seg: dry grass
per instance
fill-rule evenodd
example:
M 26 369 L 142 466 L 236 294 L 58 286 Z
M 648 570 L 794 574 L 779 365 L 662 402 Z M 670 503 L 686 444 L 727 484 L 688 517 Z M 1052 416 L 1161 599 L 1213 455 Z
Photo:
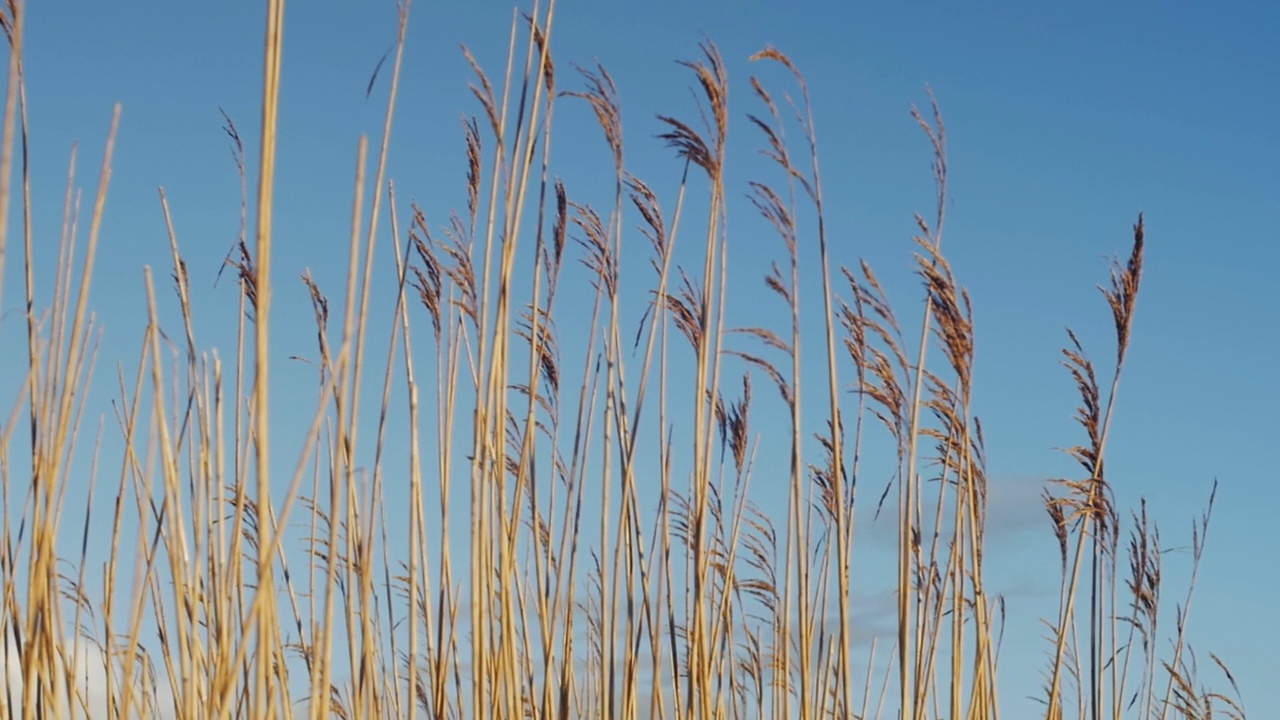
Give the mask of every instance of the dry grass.
M 162 192 L 182 333 L 162 329 L 151 271 L 145 273 L 148 327 L 132 377 L 120 376 L 114 430 L 98 429 L 88 483 L 75 472 L 97 346 L 89 292 L 113 158 L 109 139 L 84 244 L 73 160 L 51 308 L 36 309 L 26 156 L 21 3 L 11 0 L 0 16 L 11 48 L 0 163 L 0 283 L 8 262 L 24 272 L 29 371 L 0 437 L 4 503 L 1 629 L 10 679 L 0 700 L 4 717 L 359 718 L 995 718 L 1003 601 L 983 583 L 987 485 L 981 425 L 973 415 L 974 311 L 942 250 L 947 195 L 946 132 L 937 105 L 915 115 L 934 153 L 935 212 L 917 217 L 916 266 L 928 300 L 912 345 L 870 266 L 840 267 L 828 240 L 816 128 L 805 78 L 784 53 L 768 47 L 752 60 L 783 66 L 791 80 L 779 90 L 752 76 L 750 121 L 774 177 L 750 183 L 750 200 L 781 243 L 763 286 L 790 317 L 790 328 L 730 327 L 726 226 L 729 78 L 714 44 L 686 63 L 701 94 L 698 119 L 661 114 L 662 140 L 686 165 L 685 180 L 668 203 L 627 169 L 618 90 L 605 67 L 577 68 L 567 91 L 551 60 L 554 2 L 513 25 L 508 66 L 497 86 L 469 53 L 480 116 L 465 123 L 467 208 L 436 229 L 419 206 L 400 207 L 386 171 L 409 5 L 402 5 L 382 139 L 374 158 L 362 138 L 355 170 L 347 281 L 336 304 L 309 274 L 301 278 L 315 313 L 319 381 L 304 443 L 288 479 L 273 448 L 269 366 L 273 318 L 272 196 L 284 2 L 268 2 L 259 164 L 251 217 L 242 135 L 226 118 L 246 196 L 240 241 L 228 260 L 240 283 L 239 336 L 231 367 L 198 343 L 185 260 Z M 1102 290 L 1116 325 L 1116 363 L 1108 387 L 1073 334 L 1063 358 L 1079 390 L 1083 442 L 1069 450 L 1084 470 L 1046 490 L 1045 505 L 1062 552 L 1061 610 L 1049 622 L 1045 717 L 1244 717 L 1238 697 L 1203 690 L 1184 634 L 1191 590 L 1177 608 L 1171 655 L 1160 656 L 1161 539 L 1144 506 L 1133 515 L 1123 567 L 1121 511 L 1114 506 L 1103 462 L 1142 278 L 1144 227 L 1139 216 L 1131 255 Z M 882 427 L 893 441 L 896 499 L 885 490 L 897 523 L 896 632 L 888 652 L 856 653 L 854 543 L 863 436 Z M 599 122 L 613 167 L 613 194 L 601 209 L 574 199 L 555 177 L 550 138 L 556 109 L 584 102 Z M 763 437 L 751 425 L 762 402 L 777 416 L 768 442 L 787 449 L 786 510 L 764 512 L 749 493 Z M 377 241 L 395 245 L 395 308 L 371 306 Z M 590 279 L 565 321 L 562 299 L 575 251 Z M 11 197 L 22 198 L 22 260 L 6 255 Z M 407 419 L 408 455 L 395 456 L 385 437 L 400 408 Z M 647 270 L 623 272 L 624 239 L 650 254 Z M 802 343 L 801 314 L 826 317 L 820 345 Z M 391 336 L 370 339 L 366 319 L 393 310 Z M 638 327 L 627 327 L 625 298 L 648 296 Z M 123 456 L 99 457 L 102 432 L 119 432 Z M 802 350 L 821 353 L 824 375 L 802 377 Z M 71 494 L 87 493 L 85 517 L 65 523 Z M 1192 537 L 1198 567 L 1213 498 Z M 110 539 L 89 536 L 94 514 L 109 514 Z M 11 182 L 16 151 L 22 151 L 21 196 Z M 681 228 L 690 202 L 706 227 Z M 569 329 L 582 356 L 562 355 Z M 313 399 L 288 398 L 292 413 Z

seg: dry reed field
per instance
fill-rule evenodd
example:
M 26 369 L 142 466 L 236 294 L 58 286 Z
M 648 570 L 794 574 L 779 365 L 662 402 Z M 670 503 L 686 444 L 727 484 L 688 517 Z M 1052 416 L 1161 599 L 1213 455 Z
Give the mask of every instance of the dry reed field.
M 900 316 L 873 269 L 828 233 L 818 137 L 804 72 L 781 50 L 765 46 L 751 59 L 772 78 L 730 77 L 711 39 L 684 61 L 697 109 L 659 116 L 663 134 L 644 152 L 665 151 L 682 182 L 669 196 L 628 171 L 618 87 L 606 67 L 555 64 L 555 0 L 516 16 L 507 64 L 495 72 L 470 55 L 474 101 L 460 135 L 466 164 L 441 170 L 465 183 L 465 206 L 445 216 L 406 199 L 387 171 L 410 4 L 400 5 L 399 40 L 370 81 L 389 91 L 380 138 L 358 142 L 343 286 L 273 265 L 277 128 L 283 56 L 283 0 L 267 2 L 260 119 L 225 118 L 245 194 L 241 234 L 223 282 L 238 283 L 238 308 L 197 308 L 190 283 L 219 269 L 188 267 L 166 196 L 159 196 L 171 254 L 138 260 L 148 316 L 119 318 L 93 289 L 121 111 L 117 108 L 94 188 L 81 199 L 82 169 L 71 164 L 59 239 L 33 234 L 29 179 L 21 1 L 9 0 L 1 17 L 10 48 L 0 164 L 0 298 L 26 298 L 0 310 L 11 339 L 0 354 L 19 369 L 0 424 L 4 665 L 0 715 L 13 718 L 825 718 L 998 719 L 1003 696 L 1037 696 L 1045 718 L 1244 718 L 1236 680 L 1216 654 L 1197 665 L 1184 635 L 1194 586 L 1162 586 L 1162 539 L 1145 508 L 1117 508 L 1104 461 L 1143 282 L 1144 218 L 1115 231 L 1122 256 L 1079 321 L 1114 328 L 1113 343 L 1087 352 L 1074 333 L 1064 336 L 1063 380 L 1078 389 L 1077 436 L 1061 440 L 1079 466 L 1074 478 L 1045 482 L 1043 532 L 1060 547 L 1058 612 L 1043 622 L 1043 687 L 1000 685 L 1006 600 L 984 581 L 988 485 L 982 425 L 974 414 L 975 308 L 943 252 L 948 197 L 947 132 L 937 102 L 913 113 L 932 158 L 935 195 L 902 253 L 912 257 L 921 293 Z M 855 621 L 862 566 L 854 533 L 869 508 L 895 535 L 894 631 L 874 638 Z M 580 142 L 612 170 L 612 185 L 581 195 L 558 180 L 554 116 L 568 104 L 593 112 L 600 133 Z M 777 260 L 758 276 L 728 278 L 728 195 L 746 192 L 765 229 Z M 313 394 L 281 393 L 276 332 L 300 321 L 314 324 Z M 129 322 L 146 326 L 133 366 L 98 365 L 101 326 Z M 773 170 L 744 189 L 725 182 L 726 157 L 760 152 Z M 195 319 L 220 311 L 239 320 L 235 347 L 208 346 Z M 754 301 L 789 319 L 776 327 L 736 325 L 731 307 Z M 278 294 L 309 294 L 313 318 L 276 312 Z M 1214 507 L 1211 495 L 1189 541 L 1198 567 Z M 57 245 L 56 267 L 36 266 L 35 244 Z M 785 503 L 759 503 L 755 486 L 784 487 Z M 747 115 L 753 133 L 727 137 L 730 114 Z M 90 403 L 89 386 L 112 387 L 110 407 Z M 862 481 L 867 462 L 891 469 L 891 478 Z

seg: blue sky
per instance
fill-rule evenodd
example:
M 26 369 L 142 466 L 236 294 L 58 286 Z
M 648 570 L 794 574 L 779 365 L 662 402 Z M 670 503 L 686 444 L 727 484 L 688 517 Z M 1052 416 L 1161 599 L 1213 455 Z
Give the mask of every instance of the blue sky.
M 1110 445 L 1109 474 L 1124 508 L 1145 495 L 1169 545 L 1183 545 L 1216 477 L 1221 486 L 1190 625 L 1205 677 L 1213 677 L 1206 650 L 1231 664 L 1252 717 L 1280 716 L 1280 696 L 1271 676 L 1280 630 L 1273 522 L 1280 494 L 1275 460 L 1280 387 L 1268 358 L 1280 351 L 1275 275 L 1280 249 L 1270 218 L 1280 215 L 1280 148 L 1272 127 L 1280 108 L 1280 6 L 1268 3 L 888 3 L 871 10 L 833 2 L 593 2 L 561 0 L 552 41 L 563 87 L 573 85 L 569 63 L 606 65 L 621 90 L 629 170 L 669 192 L 681 165 L 660 143 L 655 113 L 692 116 L 691 75 L 674 61 L 695 58 L 704 35 L 719 45 L 730 75 L 730 276 L 752 314 L 758 279 L 781 249 L 743 199 L 761 164 L 750 156 L 759 143 L 744 114 L 761 111 L 746 82 L 750 72 L 781 81 L 746 58 L 769 43 L 787 52 L 806 74 L 813 95 L 834 260 L 852 265 L 865 256 L 883 280 L 909 329 L 918 321 L 921 296 L 910 263 L 913 212 L 932 212 L 929 146 L 907 111 L 937 93 L 949 134 L 951 197 L 944 249 L 975 303 L 978 342 L 975 409 L 985 424 L 994 499 L 994 577 L 1024 609 L 1011 616 L 1012 647 L 1003 660 L 1006 709 L 1017 713 L 1023 695 L 1038 693 L 1038 613 L 1054 595 L 1054 541 L 1035 499 L 1040 480 L 1075 472 L 1071 461 L 1053 448 L 1079 443 L 1072 383 L 1057 361 L 1070 325 L 1104 369 L 1113 342 L 1109 312 L 1093 285 L 1106 281 L 1108 256 L 1127 253 L 1137 212 L 1147 214 L 1148 255 L 1137 323 Z M 54 256 L 69 146 L 80 141 L 80 183 L 91 189 L 114 102 L 124 104 L 94 302 L 107 331 L 103 368 L 133 361 L 144 324 L 140 266 L 168 267 L 168 249 L 155 188 L 164 185 L 204 314 L 204 343 L 232 353 L 234 286 L 211 281 L 238 228 L 239 191 L 218 108 L 234 117 L 254 154 L 261 76 L 261 11 L 241 4 L 137 2 L 125 6 L 80 2 L 58 8 L 32 3 L 26 54 L 37 234 L 46 269 Z M 277 272 L 291 278 L 307 267 L 336 295 L 343 274 L 356 139 L 380 131 L 387 75 L 369 101 L 363 95 L 372 70 L 396 37 L 394 3 L 294 2 L 287 12 L 277 203 Z M 402 199 L 417 198 L 436 221 L 463 202 L 460 114 L 479 112 L 466 88 L 471 76 L 457 46 L 464 42 L 496 78 L 504 60 L 512 10 L 508 2 L 414 4 L 389 169 Z M 608 193 L 590 198 L 591 182 L 609 181 L 606 149 L 585 108 L 562 103 L 553 153 L 585 200 L 607 208 Z M 314 334 L 299 285 L 277 305 L 278 353 L 311 354 Z M 1168 555 L 1168 602 L 1180 599 L 1185 552 Z M 20 278 L 10 262 L 3 306 L 7 313 L 19 303 Z M 12 316 L 0 328 L 0 347 L 22 340 Z M 283 378 L 277 392 L 310 391 L 309 378 Z M 23 356 L 2 351 L 0 369 L 9 374 Z M 786 315 L 760 310 L 780 328 Z

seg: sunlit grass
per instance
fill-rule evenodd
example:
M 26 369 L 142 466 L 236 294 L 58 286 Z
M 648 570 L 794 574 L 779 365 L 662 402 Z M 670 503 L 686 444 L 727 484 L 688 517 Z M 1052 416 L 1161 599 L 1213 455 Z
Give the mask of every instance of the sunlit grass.
M 730 77 L 710 41 L 687 66 L 700 94 L 697 115 L 660 115 L 664 143 L 687 172 L 669 199 L 628 171 L 617 88 L 605 67 L 556 72 L 551 51 L 554 3 L 516 24 L 506 70 L 496 86 L 470 54 L 479 113 L 464 126 L 466 207 L 436 225 L 417 204 L 401 205 L 386 172 L 409 6 L 402 7 L 381 144 L 359 141 L 345 285 L 334 299 L 307 274 L 301 280 L 314 308 L 318 384 L 314 397 L 271 393 L 272 294 L 284 282 L 272 266 L 273 185 L 284 2 L 269 1 L 267 16 L 259 168 L 247 169 L 241 131 L 226 119 L 246 197 L 242 236 L 230 263 L 239 281 L 239 338 L 227 364 L 200 340 L 180 238 L 161 193 L 180 328 L 163 327 L 154 273 L 145 271 L 146 331 L 138 364 L 119 378 L 114 412 L 90 442 L 84 429 L 97 354 L 95 321 L 90 291 L 120 109 L 115 114 L 85 232 L 72 160 L 58 260 L 50 308 L 35 307 L 32 235 L 24 231 L 19 255 L 7 219 L 17 197 L 26 231 L 32 203 L 26 169 L 21 4 L 10 1 L 2 17 L 11 48 L 0 164 L 0 284 L 14 267 L 25 285 L 27 348 L 0 347 L 7 357 L 25 353 L 27 373 L 0 435 L 6 688 L 0 702 L 7 717 L 356 718 L 996 718 L 1004 601 L 984 584 L 987 479 L 981 425 L 972 413 L 975 336 L 970 300 L 943 254 L 948 140 L 938 105 L 914 114 L 934 155 L 935 210 L 916 217 L 915 264 L 927 298 L 923 316 L 901 323 L 873 269 L 829 244 L 817 135 L 805 77 L 783 52 L 768 47 L 751 59 L 786 71 L 782 88 L 750 77 L 744 102 L 755 136 L 734 139 L 734 152 L 763 151 L 772 173 L 749 186 L 750 202 L 776 236 L 776 259 L 762 282 L 728 279 L 727 182 Z M 1179 602 L 1172 634 L 1160 627 L 1160 536 L 1142 506 L 1125 534 L 1103 464 L 1140 290 L 1145 242 L 1139 215 L 1130 254 L 1102 290 L 1116 331 L 1114 371 L 1104 378 L 1072 334 L 1062 363 L 1079 390 L 1081 439 L 1065 441 L 1082 472 L 1047 487 L 1044 503 L 1063 555 L 1059 611 L 1047 620 L 1045 718 L 1244 717 L 1238 699 L 1202 689 L 1184 639 L 1191 588 Z M 854 624 L 856 508 L 881 504 L 897 523 L 896 634 L 868 645 Z M 557 107 L 585 103 L 599 122 L 614 172 L 602 206 L 575 199 L 558 180 L 550 139 Z M 865 436 L 887 432 L 896 481 L 885 497 L 856 493 Z M 786 461 L 786 507 L 758 507 L 750 491 L 762 443 Z M 730 326 L 730 309 L 746 300 L 776 304 L 791 321 L 782 328 Z M 394 307 L 377 307 L 374 289 L 378 242 L 394 247 Z M 272 445 L 281 417 L 307 422 L 302 450 Z M 646 248 L 649 264 L 623 268 L 623 244 Z M 386 440 L 394 418 L 406 418 L 404 453 Z M 389 338 L 368 335 L 371 317 L 395 316 Z M 1191 539 L 1198 566 L 1213 498 Z M 101 433 L 119 433 L 121 455 L 102 454 Z M 801 318 L 822 317 L 821 337 L 802 337 Z M 767 435 L 752 428 L 763 403 L 773 418 Z M 802 352 L 820 358 L 821 373 L 802 375 Z M 91 441 L 93 469 L 69 471 Z M 110 537 L 89 533 L 93 518 L 110 517 Z M 583 264 L 586 285 L 564 269 Z

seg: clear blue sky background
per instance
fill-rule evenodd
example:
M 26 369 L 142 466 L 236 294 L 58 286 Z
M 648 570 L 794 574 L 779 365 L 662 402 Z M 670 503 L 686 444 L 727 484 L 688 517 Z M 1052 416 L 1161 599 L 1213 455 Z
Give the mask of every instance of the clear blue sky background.
M 1105 281 L 1107 256 L 1127 253 L 1136 214 L 1147 213 L 1147 271 L 1109 456 L 1109 474 L 1124 508 L 1146 495 L 1168 546 L 1185 545 L 1215 477 L 1222 483 L 1190 625 L 1205 677 L 1217 679 L 1206 650 L 1224 657 L 1238 677 L 1252 718 L 1280 717 L 1275 655 L 1280 642 L 1277 518 L 1280 384 L 1273 369 L 1280 344 L 1275 268 L 1280 265 L 1280 146 L 1273 128 L 1280 111 L 1280 6 L 1269 3 L 883 3 L 873 10 L 836 2 L 593 2 L 561 0 L 552 43 L 563 88 L 575 84 L 568 63 L 604 63 L 621 89 L 630 170 L 668 193 L 681 166 L 657 139 L 656 112 L 691 118 L 690 75 L 673 61 L 694 58 L 703 33 L 721 47 L 731 80 L 730 235 L 736 282 L 747 308 L 778 245 L 742 199 L 758 138 L 742 119 L 761 108 L 749 94 L 747 56 L 770 43 L 786 51 L 806 73 L 813 94 L 836 261 L 851 264 L 866 256 L 894 296 L 903 322 L 918 323 L 920 296 L 910 265 L 912 213 L 933 207 L 928 146 L 907 111 L 935 89 L 950 133 L 951 198 L 945 250 L 975 302 L 978 334 L 977 411 L 984 421 L 993 486 L 992 580 L 1013 605 L 1002 683 L 1006 712 L 1033 712 L 1021 696 L 1039 694 L 1040 616 L 1054 607 L 1056 548 L 1035 496 L 1043 478 L 1074 474 L 1073 463 L 1053 449 L 1079 443 L 1073 386 L 1058 362 L 1066 325 L 1076 329 L 1103 369 L 1111 355 L 1111 316 L 1093 285 Z M 133 360 L 144 323 L 140 267 L 168 267 L 168 249 L 154 188 L 164 185 L 207 318 L 203 340 L 232 354 L 234 286 L 211 281 L 238 228 L 239 191 L 218 109 L 230 112 L 255 153 L 260 95 L 263 12 L 249 3 L 31 3 L 26 54 L 37 236 L 46 270 L 52 268 L 69 145 L 81 141 L 81 183 L 92 188 L 113 102 L 124 108 L 94 301 L 107 330 L 103 368 Z M 287 12 L 277 203 L 278 277 L 293 277 L 306 266 L 336 296 L 343 275 L 356 138 L 380 132 L 387 76 L 371 101 L 363 97 L 371 72 L 395 38 L 395 7 L 391 2 L 294 2 Z M 466 90 L 470 75 L 457 46 L 465 42 L 496 78 L 504 60 L 512 7 L 507 3 L 416 3 L 413 9 L 390 170 L 402 199 L 418 198 L 437 221 L 462 203 L 463 151 L 457 117 L 479 111 Z M 586 109 L 562 109 L 556 147 L 563 172 L 608 180 L 608 158 Z M 312 355 L 314 333 L 301 287 L 288 286 L 278 304 L 278 353 Z M 1167 601 L 1181 600 L 1185 552 L 1168 555 Z M 18 267 L 9 265 L 4 310 L 20 302 Z M 0 330 L 4 347 L 22 340 L 12 315 Z M 2 349 L 0 371 L 22 368 L 23 354 Z M 277 385 L 310 393 L 311 376 Z M 608 194 L 582 198 L 607 208 Z

